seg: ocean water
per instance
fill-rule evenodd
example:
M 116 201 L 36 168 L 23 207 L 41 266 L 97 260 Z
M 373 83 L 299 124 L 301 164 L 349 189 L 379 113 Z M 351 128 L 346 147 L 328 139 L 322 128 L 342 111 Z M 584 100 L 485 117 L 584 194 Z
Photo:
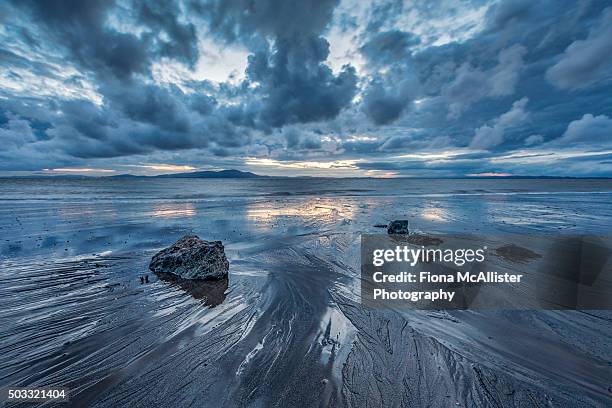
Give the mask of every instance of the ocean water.
M 408 219 L 412 230 L 428 233 L 609 234 L 612 226 L 612 184 L 609 180 L 377 179 L 0 179 L 0 390 L 12 386 L 69 386 L 74 406 L 361 406 L 398 403 L 419 396 L 411 404 L 486 406 L 494 401 L 504 404 L 547 401 L 562 406 L 603 406 L 611 404 L 612 313 L 553 311 L 545 312 L 389 312 L 374 316 L 359 308 L 359 234 L 381 232 L 373 226 L 395 219 Z M 230 263 L 230 280 L 195 290 L 158 279 L 146 270 L 152 254 L 190 232 L 208 240 L 223 240 Z M 139 282 L 148 273 L 150 284 Z

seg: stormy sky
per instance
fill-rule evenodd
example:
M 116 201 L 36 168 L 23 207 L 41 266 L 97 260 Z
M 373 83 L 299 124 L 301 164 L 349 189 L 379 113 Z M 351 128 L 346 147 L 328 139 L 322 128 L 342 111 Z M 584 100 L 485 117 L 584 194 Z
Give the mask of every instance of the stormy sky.
M 492 174 L 582 176 L 612 176 L 612 1 L 517 0 L 367 1 L 347 0 L 176 0 L 156 1 L 134 0 L 17 0 L 0 3 L 0 174 L 155 174 L 197 170 L 233 168 L 271 175 L 388 176 L 438 177 Z

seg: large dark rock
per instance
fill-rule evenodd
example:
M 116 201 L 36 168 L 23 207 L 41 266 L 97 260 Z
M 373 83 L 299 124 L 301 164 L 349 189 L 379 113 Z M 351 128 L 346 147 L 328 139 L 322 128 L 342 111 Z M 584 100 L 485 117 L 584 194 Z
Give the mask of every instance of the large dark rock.
M 178 241 L 168 248 L 164 249 L 153 256 L 149 268 L 152 272 L 157 273 L 173 274 L 184 279 L 196 279 L 205 280 L 226 278 L 228 274 L 229 264 L 224 252 L 224 247 L 221 241 L 206 241 L 201 239 L 195 235 L 186 235 Z
M 409 234 L 408 221 L 409 220 L 395 220 L 390 222 L 387 228 L 387 233 L 392 235 L 399 234 Z

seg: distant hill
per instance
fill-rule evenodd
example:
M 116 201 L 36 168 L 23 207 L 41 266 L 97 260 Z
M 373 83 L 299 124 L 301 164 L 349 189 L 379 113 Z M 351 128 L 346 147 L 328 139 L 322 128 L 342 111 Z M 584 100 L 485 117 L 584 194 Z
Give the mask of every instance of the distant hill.
M 300 179 L 309 178 L 326 178 L 324 177 L 300 176 L 275 176 L 259 175 L 254 173 L 232 169 L 227 170 L 211 171 L 200 171 L 181 173 L 163 174 L 154 176 L 136 175 L 126 173 L 106 176 L 94 176 L 71 174 L 48 174 L 44 175 L 40 174 L 12 176 L 0 176 L 0 179 L 10 178 L 11 179 L 66 179 L 70 180 L 106 178 L 115 179 L 166 178 L 202 178 L 231 179 L 278 178 L 296 178 Z M 509 176 L 478 176 L 436 177 L 405 177 L 411 179 L 460 179 L 464 180 L 485 179 L 529 179 L 596 179 L 601 180 L 612 179 L 609 177 L 575 177 L 553 176 L 532 176 L 513 175 Z M 348 177 L 357 179 L 361 178 L 368 179 L 376 179 L 372 177 Z M 403 177 L 397 177 L 398 179 Z
M 268 177 L 255 174 L 255 173 L 229 169 L 230 170 L 210 171 L 201 171 L 182 173 L 166 174 L 154 176 L 152 177 L 159 178 L 263 178 Z
M 134 178 L 145 177 L 143 176 L 138 176 L 130 174 L 117 174 L 119 175 L 106 176 L 109 178 Z
M 268 176 L 257 175 L 256 173 L 241 171 L 233 169 L 228 170 L 212 171 L 201 171 L 178 173 L 164 174 L 152 176 L 143 176 L 128 174 L 123 174 L 108 176 L 106 177 L 115 178 L 242 178 L 240 179 L 249 178 L 267 178 Z

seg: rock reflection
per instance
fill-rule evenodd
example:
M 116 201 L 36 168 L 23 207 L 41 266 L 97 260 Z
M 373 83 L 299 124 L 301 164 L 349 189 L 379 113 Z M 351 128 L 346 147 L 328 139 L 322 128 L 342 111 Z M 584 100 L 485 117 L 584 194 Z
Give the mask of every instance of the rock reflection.
M 162 280 L 178 286 L 196 299 L 202 300 L 204 305 L 213 307 L 219 305 L 225 300 L 229 282 L 228 278 L 217 280 L 194 280 L 184 279 L 172 274 L 164 273 L 157 273 L 157 276 Z

